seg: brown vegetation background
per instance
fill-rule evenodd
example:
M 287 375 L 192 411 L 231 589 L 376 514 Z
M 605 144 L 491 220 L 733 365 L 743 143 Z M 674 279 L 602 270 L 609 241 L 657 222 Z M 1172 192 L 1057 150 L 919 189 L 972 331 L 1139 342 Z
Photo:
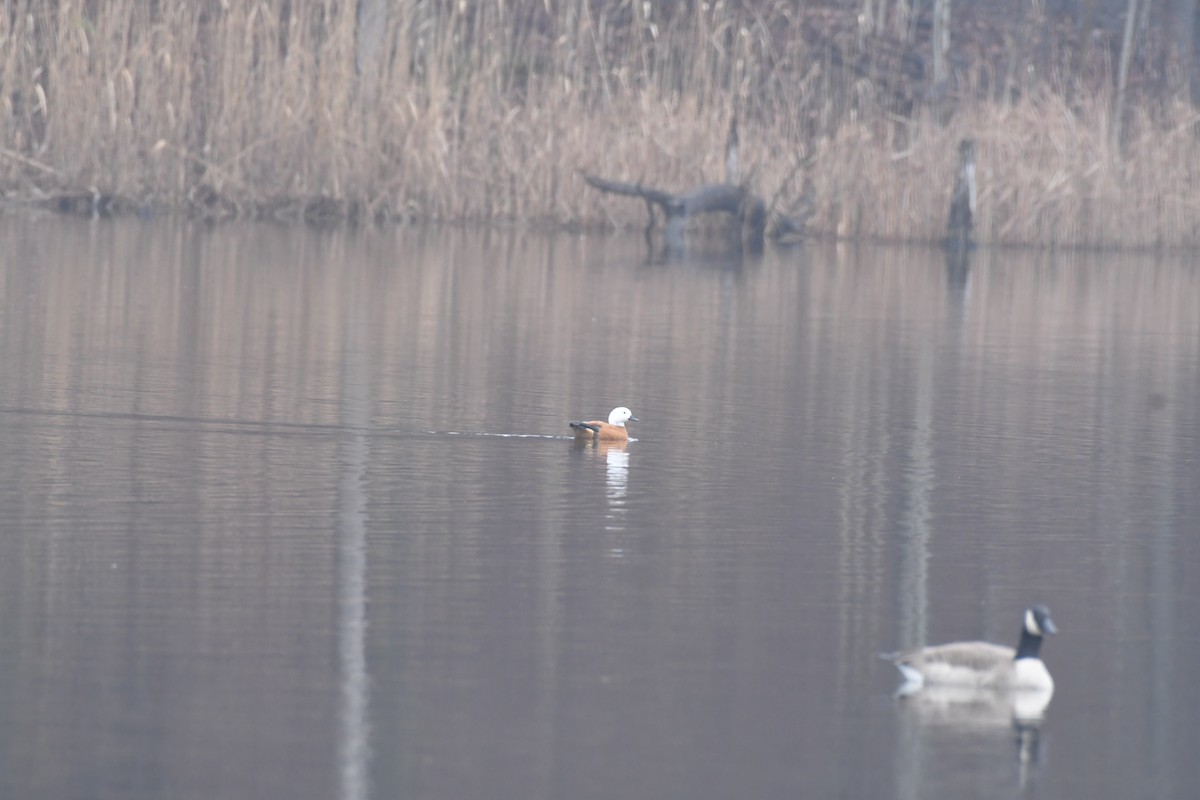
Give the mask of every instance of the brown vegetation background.
M 736 112 L 741 129 L 743 178 L 781 213 L 806 217 L 812 233 L 892 240 L 935 240 L 943 234 L 959 139 L 978 140 L 978 240 L 990 243 L 1189 248 L 1199 243 L 1194 186 L 1200 178 L 1199 117 L 1190 100 L 1190 62 L 1173 40 L 1148 23 L 1137 29 L 1139 47 L 1119 128 L 1115 126 L 1118 31 L 1101 19 L 1052 14 L 1042 3 L 962 3 L 953 5 L 948 81 L 930 80 L 928 20 L 902 13 L 911 4 L 877 2 L 541 0 L 426 2 L 252 0 L 113 0 L 77 3 L 17 0 L 0 11 L 0 190 L 10 202 L 41 202 L 69 211 L 183 209 L 206 216 L 512 222 L 580 228 L 642 226 L 645 212 L 638 202 L 599 195 L 585 187 L 579 171 L 676 190 L 723 179 L 725 130 Z

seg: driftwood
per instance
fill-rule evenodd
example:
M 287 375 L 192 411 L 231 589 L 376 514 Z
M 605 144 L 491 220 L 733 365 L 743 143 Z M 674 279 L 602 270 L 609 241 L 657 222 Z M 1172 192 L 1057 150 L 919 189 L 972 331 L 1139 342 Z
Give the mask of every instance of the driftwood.
M 683 227 L 694 216 L 711 213 L 727 213 L 737 222 L 740 233 L 739 243 L 753 250 L 761 250 L 767 221 L 767 206 L 761 198 L 747 189 L 741 181 L 739 161 L 739 141 L 736 115 L 731 119 L 727 142 L 725 182 L 703 185 L 680 195 L 660 189 L 611 180 L 583 173 L 586 183 L 601 192 L 640 198 L 646 203 L 649 218 L 645 233 L 648 241 L 657 221 L 656 208 L 661 209 L 666 220 L 666 237 L 668 245 L 675 249 L 683 249 Z M 784 227 L 793 232 L 798 230 L 798 225 L 786 219 Z
M 689 192 L 677 195 L 658 189 L 604 179 L 596 176 L 584 174 L 584 180 L 593 188 L 608 193 L 641 198 L 645 201 L 650 217 L 646 232 L 648 237 L 656 222 L 655 208 L 661 208 L 666 219 L 666 235 L 668 243 L 674 247 L 682 247 L 684 226 L 689 219 L 700 214 L 721 212 L 731 214 L 740 224 L 743 239 L 751 249 L 761 249 L 765 231 L 766 209 L 763 200 L 742 187 L 724 183 L 703 185 Z

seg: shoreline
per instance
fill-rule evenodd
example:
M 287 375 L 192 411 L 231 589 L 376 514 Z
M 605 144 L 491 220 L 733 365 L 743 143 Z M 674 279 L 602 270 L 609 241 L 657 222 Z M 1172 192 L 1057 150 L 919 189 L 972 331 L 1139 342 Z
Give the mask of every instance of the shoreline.
M 724 179 L 726 132 L 735 113 L 740 124 L 742 179 L 776 213 L 805 220 L 807 238 L 930 244 L 944 238 L 959 140 L 975 139 L 978 197 L 973 236 L 977 245 L 1139 251 L 1187 251 L 1200 247 L 1194 187 L 1200 186 L 1200 113 L 1176 93 L 1130 94 L 1119 137 L 1112 130 L 1115 89 L 1105 77 L 1105 52 L 1085 52 L 1071 75 L 1039 61 L 1034 41 L 990 61 L 962 57 L 952 94 L 930 98 L 920 76 L 895 73 L 895 40 L 873 35 L 853 44 L 853 16 L 827 8 L 753 14 L 716 5 L 699 10 L 678 4 L 670 21 L 616 14 L 632 6 L 568 2 L 553 16 L 541 1 L 481 6 L 467 13 L 430 6 L 396 11 L 369 55 L 353 8 L 337 6 L 329 17 L 276 0 L 245 7 L 216 3 L 148 12 L 135 0 L 113 0 L 86 19 L 64 8 L 10 31 L 17 46 L 0 70 L 7 103 L 0 106 L 0 197 L 6 208 L 34 205 L 82 215 L 176 214 L 201 219 L 255 219 L 318 224 L 450 223 L 586 231 L 643 230 L 647 214 L 640 200 L 603 195 L 584 184 L 582 173 L 679 192 Z M 1021 82 L 997 89 L 999 66 L 1028 63 Z M 1066 50 L 1061 25 L 1037 34 Z M 854 52 L 869 60 L 849 70 L 844 59 Z M 921 53 L 928 43 L 909 41 L 905 53 Z

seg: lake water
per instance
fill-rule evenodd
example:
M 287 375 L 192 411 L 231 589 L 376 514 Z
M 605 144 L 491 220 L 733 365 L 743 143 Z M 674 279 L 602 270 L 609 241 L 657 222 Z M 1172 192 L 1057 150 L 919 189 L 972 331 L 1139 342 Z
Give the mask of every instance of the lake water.
M 0 796 L 76 798 L 692 798 L 1184 798 L 1200 794 L 1200 633 L 1200 272 L 1193 258 L 978 251 L 968 270 L 950 269 L 939 251 L 812 244 L 752 258 L 649 256 L 641 239 L 413 230 L 359 231 L 11 216 L 0 224 L 0 656 Z M 1025 605 L 1047 603 L 1061 632 L 1042 648 L 1058 687 L 1040 722 L 1015 721 L 1012 705 L 986 698 L 892 698 L 900 675 L 877 654 L 919 644 L 977 637 L 1014 645 Z M 579 447 L 566 438 L 568 420 L 602 417 L 621 404 L 639 416 L 627 448 Z

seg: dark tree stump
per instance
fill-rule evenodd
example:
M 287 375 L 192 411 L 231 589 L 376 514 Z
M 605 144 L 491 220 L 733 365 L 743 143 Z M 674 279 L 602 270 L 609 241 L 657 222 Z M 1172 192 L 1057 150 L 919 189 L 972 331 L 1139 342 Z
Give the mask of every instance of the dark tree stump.
M 959 146 L 959 163 L 951 199 L 947 227 L 946 247 L 953 250 L 965 251 L 972 246 L 973 221 L 976 207 L 975 159 L 976 142 L 971 139 L 963 139 Z

